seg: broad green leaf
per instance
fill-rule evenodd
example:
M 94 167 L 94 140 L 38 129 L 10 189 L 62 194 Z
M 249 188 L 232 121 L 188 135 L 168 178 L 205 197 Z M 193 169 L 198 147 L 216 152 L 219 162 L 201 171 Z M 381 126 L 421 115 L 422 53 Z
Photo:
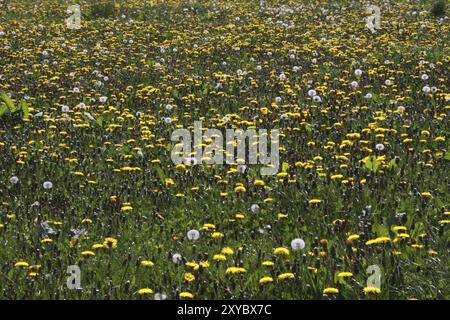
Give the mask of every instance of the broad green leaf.
M 369 156 L 365 158 L 364 157 L 364 161 L 365 167 L 374 172 L 377 172 L 378 168 L 380 164 L 380 163 L 376 158 L 375 156 Z
M 391 159 L 393 160 L 389 161 L 388 166 L 389 169 L 394 169 L 398 167 L 395 159 Z
M 103 118 L 102 117 L 98 117 L 96 120 L 96 123 L 101 127 L 103 127 Z
M 4 104 L 0 104 L 0 117 L 4 115 L 8 109 L 6 105 L 7 104 L 2 103 Z
M 10 109 L 11 112 L 15 109 L 13 100 L 9 97 L 8 96 L 6 93 L 2 92 L 0 94 L 0 101 L 3 101 L 6 105 L 8 109 Z
M 386 226 L 379 224 L 374 224 L 372 228 L 375 233 L 377 237 L 390 237 L 389 230 Z
M 23 117 L 26 118 L 29 116 L 29 110 L 28 105 L 25 100 L 21 100 L 19 104 L 19 108 L 22 112 L 23 113 Z
M 306 131 L 310 132 L 313 131 L 312 126 L 310 124 L 306 123 L 304 123 L 304 124 Z
M 447 151 L 445 154 L 445 160 L 450 160 L 450 151 Z
M 165 183 L 165 178 L 166 178 L 164 173 L 162 169 L 158 166 L 155 166 L 155 169 L 159 178 L 160 179 L 162 184 L 164 185 Z

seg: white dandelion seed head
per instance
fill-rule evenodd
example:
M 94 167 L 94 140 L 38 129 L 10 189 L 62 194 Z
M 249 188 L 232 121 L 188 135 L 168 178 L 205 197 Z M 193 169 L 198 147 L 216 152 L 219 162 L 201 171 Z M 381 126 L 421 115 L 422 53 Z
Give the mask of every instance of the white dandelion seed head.
M 356 81 L 352 81 L 351 84 L 352 87 L 358 87 L 358 82 Z
M 11 182 L 9 183 L 16 184 L 19 182 L 19 178 L 16 176 L 12 176 L 9 181 Z
M 362 75 L 362 70 L 360 69 L 356 69 L 354 73 L 357 77 L 358 76 Z
M 255 204 L 251 205 L 251 208 L 250 208 L 252 212 L 255 212 L 259 210 L 260 208 L 261 207 L 257 204 Z
M 293 250 L 303 250 L 305 247 L 305 242 L 304 240 L 300 238 L 296 238 L 291 241 L 291 246 Z
M 308 91 L 308 95 L 311 97 L 313 97 L 317 95 L 317 94 L 316 90 L 312 89 L 311 89 Z
M 377 145 L 375 146 L 377 150 L 382 151 L 386 148 L 385 147 L 384 144 L 380 143 L 377 143 L 379 144 L 375 144 Z
M 282 102 L 282 98 L 280 97 L 276 97 L 275 100 L 276 103 L 281 103 Z
M 49 181 L 45 181 L 43 184 L 44 189 L 48 189 L 47 190 L 52 188 L 53 187 L 53 183 Z
M 167 295 L 163 293 L 155 293 L 154 298 L 156 300 L 165 300 L 167 299 Z
M 177 253 L 175 253 L 174 255 L 173 253 L 172 260 L 174 264 L 180 264 L 182 262 L 182 258 L 181 254 Z
M 237 166 L 237 171 L 242 174 L 245 173 L 245 172 L 247 168 L 247 167 L 248 166 L 241 164 Z
M 106 102 L 108 98 L 105 96 L 101 96 L 99 99 L 100 103 L 102 103 Z
M 187 238 L 192 241 L 195 241 L 199 239 L 200 235 L 199 231 L 195 229 L 194 229 L 187 231 Z
M 313 97 L 313 101 L 317 103 L 321 102 L 322 100 L 320 96 L 316 95 Z
M 70 108 L 66 105 L 65 105 L 61 107 L 61 111 L 65 113 L 68 112 L 69 112 Z
M 165 116 L 164 121 L 166 124 L 171 124 L 172 122 L 172 118 L 168 117 L 166 117 Z
M 432 89 L 428 86 L 424 86 L 422 89 L 423 92 L 425 93 L 429 93 L 431 90 Z
M 365 96 L 366 99 L 371 99 L 372 98 L 372 94 L 371 93 L 367 93 Z
M 36 201 L 30 206 L 33 207 L 39 207 L 40 205 L 41 204 L 37 201 Z
M 424 80 L 424 81 L 429 79 L 429 78 L 428 74 L 422 74 L 421 79 Z
M 405 107 L 403 106 L 399 106 L 397 109 L 398 112 L 404 112 L 405 111 Z

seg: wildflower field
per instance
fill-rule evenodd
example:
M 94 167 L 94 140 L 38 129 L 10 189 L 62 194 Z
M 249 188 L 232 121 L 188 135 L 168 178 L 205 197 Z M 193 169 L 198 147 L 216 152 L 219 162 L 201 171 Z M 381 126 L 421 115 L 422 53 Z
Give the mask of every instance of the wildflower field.
M 450 254 L 449 46 L 448 10 L 429 0 L 371 1 L 380 8 L 381 25 L 374 31 L 367 27 L 366 2 L 321 0 L 231 1 L 220 0 L 166 1 L 135 0 L 125 1 L 0 0 L 0 299 L 450 299 Z M 176 129 L 194 130 L 194 121 L 201 121 L 204 129 L 279 129 L 279 164 L 276 175 L 261 175 L 262 164 L 250 164 L 241 158 L 232 163 L 205 164 L 210 155 L 203 153 L 200 162 L 173 163 L 171 153 L 178 143 L 170 137 Z M 67 27 L 73 3 L 81 7 L 81 28 Z M 213 139 L 205 138 L 200 145 L 200 153 Z

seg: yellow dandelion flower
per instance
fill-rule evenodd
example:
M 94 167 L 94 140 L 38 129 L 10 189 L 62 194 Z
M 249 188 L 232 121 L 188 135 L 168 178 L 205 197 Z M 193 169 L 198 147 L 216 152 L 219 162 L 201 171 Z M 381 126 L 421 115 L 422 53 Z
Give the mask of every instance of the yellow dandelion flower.
M 265 284 L 273 282 L 273 278 L 269 276 L 266 276 L 262 277 L 259 281 L 260 284 Z
M 224 234 L 220 232 L 215 232 L 211 234 L 212 238 L 217 239 L 224 237 Z
M 244 268 L 240 267 L 228 267 L 226 270 L 226 274 L 236 274 L 245 273 L 248 271 Z
M 185 281 L 190 282 L 194 281 L 196 279 L 195 275 L 194 275 L 191 273 L 185 273 L 183 278 L 184 278 Z
M 226 256 L 222 254 L 216 254 L 213 256 L 213 260 L 216 261 L 223 261 L 227 260 Z
M 342 278 L 348 278 L 353 276 L 354 275 L 350 272 L 341 272 L 337 274 L 337 277 Z
M 383 244 L 391 241 L 392 240 L 388 237 L 377 237 L 379 238 L 368 240 L 366 243 L 366 245 L 379 244 Z
M 202 228 L 202 230 L 203 230 L 207 231 L 211 229 L 215 229 L 217 227 L 213 224 L 205 223 Z
M 332 287 L 327 287 L 329 288 L 325 288 L 323 291 L 323 294 L 338 294 L 339 292 L 340 291 L 336 288 Z
M 381 292 L 380 288 L 374 287 L 365 287 L 363 290 L 365 294 L 377 294 L 381 293 Z
M 148 260 L 144 260 L 140 262 L 141 266 L 148 268 L 154 266 L 154 263 L 152 261 Z
M 266 261 L 262 262 L 262 265 L 265 266 L 270 267 L 274 266 L 274 262 L 270 261 Z
M 282 256 L 288 256 L 290 253 L 288 249 L 284 247 L 279 247 L 274 249 L 274 254 Z
M 153 290 L 149 288 L 144 288 L 140 289 L 136 292 L 141 295 L 152 294 L 153 292 Z
M 29 264 L 27 262 L 23 261 L 20 261 L 15 263 L 15 267 L 29 267 Z
M 262 180 L 255 180 L 254 183 L 255 186 L 264 186 L 265 184 L 266 183 Z
M 114 238 L 110 237 L 108 237 L 104 239 L 103 245 L 108 248 L 116 248 L 117 246 L 118 241 Z
M 198 266 L 200 265 L 194 262 L 186 262 L 186 264 L 185 265 L 192 268 L 194 270 L 198 270 L 200 266 Z
M 122 212 L 126 212 L 134 210 L 133 209 L 133 207 L 131 206 L 122 206 L 121 209 Z
M 181 292 L 179 295 L 180 298 L 187 299 L 192 299 L 194 297 L 192 293 L 188 292 Z
M 233 249 L 232 249 L 229 247 L 225 247 L 221 250 L 221 254 L 226 255 L 232 255 L 234 253 Z
M 287 279 L 294 279 L 295 277 L 296 276 L 292 273 L 283 273 L 279 275 L 278 274 L 278 279 L 282 280 Z

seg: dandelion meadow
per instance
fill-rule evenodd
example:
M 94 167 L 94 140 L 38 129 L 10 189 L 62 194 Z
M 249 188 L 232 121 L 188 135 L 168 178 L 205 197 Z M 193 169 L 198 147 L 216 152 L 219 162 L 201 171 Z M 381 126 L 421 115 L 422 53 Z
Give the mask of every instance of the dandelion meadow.
M 194 0 L 190 1 L 114 1 L 0 0 L 0 299 L 144 299 L 450 299 L 450 251 L 449 50 L 449 30 L 447 1 L 419 0 L 373 0 L 369 9 L 364 1 L 277 0 L 255 1 Z M 195 122 L 201 122 L 200 138 L 189 140 L 189 149 L 179 147 L 186 141 L 174 139 L 173 132 L 194 133 Z M 247 132 L 243 139 L 227 139 L 227 132 Z M 266 145 L 268 153 L 262 152 L 261 143 Z M 182 159 L 174 164 L 173 154 Z

